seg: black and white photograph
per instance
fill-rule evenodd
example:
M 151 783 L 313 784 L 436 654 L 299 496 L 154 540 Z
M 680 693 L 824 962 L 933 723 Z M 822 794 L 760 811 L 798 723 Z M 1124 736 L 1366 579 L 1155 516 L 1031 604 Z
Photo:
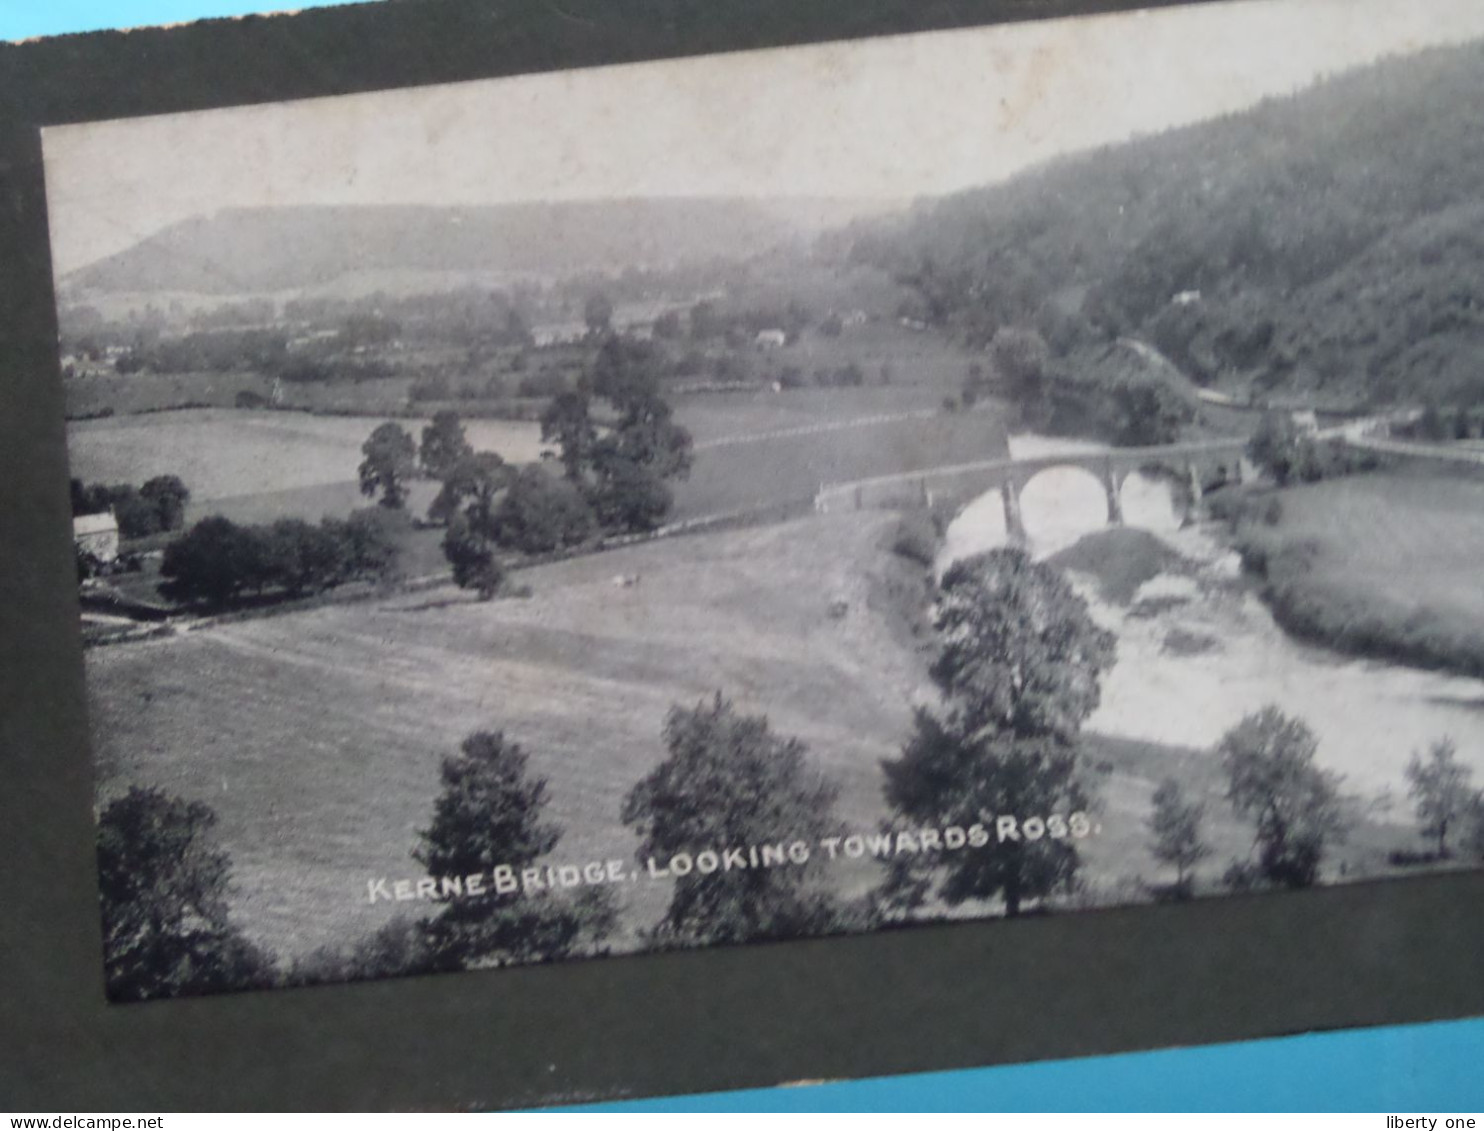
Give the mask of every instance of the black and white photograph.
M 116 1003 L 909 929 L 931 924 L 1245 898 L 1484 867 L 1484 45 L 1484 6 L 1465 0 L 1230 0 L 45 127 L 42 135 L 94 787 L 104 984 Z

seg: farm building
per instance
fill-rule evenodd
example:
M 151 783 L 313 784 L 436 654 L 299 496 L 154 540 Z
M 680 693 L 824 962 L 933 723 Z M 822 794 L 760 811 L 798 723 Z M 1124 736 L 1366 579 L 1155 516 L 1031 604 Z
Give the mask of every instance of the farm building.
M 119 530 L 115 515 L 111 511 L 99 514 L 76 516 L 73 520 L 75 546 L 79 552 L 90 554 L 101 562 L 111 562 L 117 558 L 119 547 Z

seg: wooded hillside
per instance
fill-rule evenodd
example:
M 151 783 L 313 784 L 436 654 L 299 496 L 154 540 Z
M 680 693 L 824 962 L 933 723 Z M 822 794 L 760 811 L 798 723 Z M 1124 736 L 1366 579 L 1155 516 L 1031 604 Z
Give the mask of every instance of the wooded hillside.
M 1001 184 L 918 205 L 906 218 L 850 228 L 848 254 L 912 283 L 919 306 L 914 315 L 974 343 L 988 343 L 1003 326 L 1035 327 L 1063 363 L 1122 336 L 1155 345 L 1195 382 L 1232 392 L 1299 396 L 1330 404 L 1411 402 L 1474 404 L 1484 399 L 1484 370 L 1476 364 L 1484 338 L 1484 44 L 1476 43 L 1382 62 L 1218 120 L 1063 159 Z

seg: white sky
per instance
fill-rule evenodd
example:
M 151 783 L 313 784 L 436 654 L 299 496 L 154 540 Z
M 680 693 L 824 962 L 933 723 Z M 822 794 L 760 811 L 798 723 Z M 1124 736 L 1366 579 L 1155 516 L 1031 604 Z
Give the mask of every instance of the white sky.
M 996 181 L 1048 157 L 1228 112 L 1385 55 L 1484 36 L 1484 3 L 1479 0 L 1236 0 L 1226 3 L 613 67 L 48 129 L 43 134 L 55 268 L 59 277 L 183 218 L 233 206 L 360 203 L 484 204 L 527 200 L 667 196 L 821 196 L 904 199 Z

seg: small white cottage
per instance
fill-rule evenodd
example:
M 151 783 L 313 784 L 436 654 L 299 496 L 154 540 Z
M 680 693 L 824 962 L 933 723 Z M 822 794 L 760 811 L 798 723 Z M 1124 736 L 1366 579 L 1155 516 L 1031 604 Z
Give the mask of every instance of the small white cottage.
M 98 514 L 75 516 L 73 520 L 75 546 L 78 551 L 90 554 L 101 562 L 111 562 L 117 558 L 119 549 L 119 532 L 116 516 L 110 511 Z

